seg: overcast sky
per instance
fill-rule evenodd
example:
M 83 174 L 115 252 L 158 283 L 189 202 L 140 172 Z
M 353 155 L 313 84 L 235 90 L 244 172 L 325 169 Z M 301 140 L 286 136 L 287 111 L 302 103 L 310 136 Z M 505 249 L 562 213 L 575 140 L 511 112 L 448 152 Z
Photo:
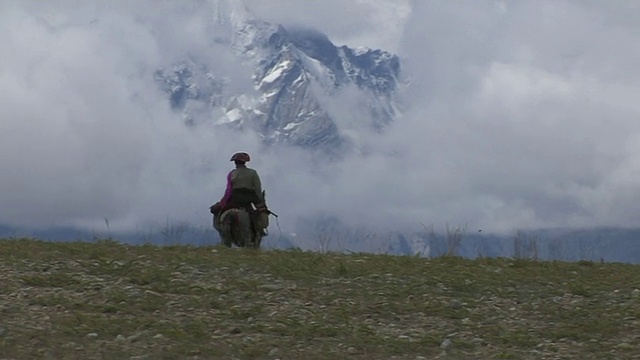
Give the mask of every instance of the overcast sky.
M 250 133 L 240 136 L 206 125 L 192 131 L 184 127 L 151 77 L 154 70 L 192 53 L 230 75 L 240 89 L 249 85 L 247 71 L 211 40 L 211 1 L 9 1 L 0 4 L 0 223 L 26 226 L 79 225 L 100 228 L 108 218 L 112 229 L 140 229 L 154 222 L 186 220 L 200 226 L 211 226 L 207 208 L 222 195 L 232 152 L 248 150 L 267 190 L 270 207 L 279 214 L 283 231 L 293 231 L 298 217 L 333 213 L 351 224 L 386 229 L 421 230 L 421 224 L 467 224 L 469 228 L 499 233 L 534 227 L 637 226 L 640 222 L 640 55 L 640 3 L 625 1 L 575 1 L 277 0 L 245 0 L 252 13 L 269 21 L 310 26 L 326 33 L 335 44 L 386 49 L 400 55 L 407 84 L 402 88 L 403 116 L 382 135 L 363 134 L 359 141 L 375 150 L 371 154 L 350 156 L 343 162 L 319 167 L 302 151 L 275 148 L 263 153 Z

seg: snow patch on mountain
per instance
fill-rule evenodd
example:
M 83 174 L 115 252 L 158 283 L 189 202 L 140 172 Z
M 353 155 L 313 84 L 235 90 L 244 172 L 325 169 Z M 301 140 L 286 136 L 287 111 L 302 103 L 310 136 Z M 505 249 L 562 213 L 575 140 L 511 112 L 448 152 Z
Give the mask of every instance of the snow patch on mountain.
M 289 60 L 285 60 L 272 69 L 270 71 L 260 82 L 258 88 L 267 83 L 271 83 L 280 78 L 285 72 L 289 70 L 293 63 Z
M 396 55 L 362 46 L 353 49 L 346 46 L 337 47 L 323 34 L 312 29 L 300 28 L 286 28 L 281 25 L 268 23 L 253 16 L 241 0 L 216 0 L 210 2 L 213 20 L 217 26 L 215 41 L 219 48 L 226 49 L 253 72 L 250 76 L 254 84 L 253 93 L 238 93 L 230 86 L 231 81 L 208 64 L 193 58 L 157 71 L 156 79 L 167 93 L 172 107 L 184 114 L 185 121 L 190 125 L 208 122 L 257 132 L 266 143 L 292 145 L 337 153 L 356 139 L 358 130 L 379 130 L 394 120 L 399 114 L 395 96 L 399 85 L 400 61 Z M 358 117 L 357 123 L 348 119 Z

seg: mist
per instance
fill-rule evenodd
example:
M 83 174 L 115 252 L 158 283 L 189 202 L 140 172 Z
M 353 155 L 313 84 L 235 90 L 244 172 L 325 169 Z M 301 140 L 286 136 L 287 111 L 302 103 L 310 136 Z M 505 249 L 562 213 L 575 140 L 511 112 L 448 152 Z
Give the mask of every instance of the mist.
M 399 92 L 403 114 L 382 133 L 366 131 L 346 102 L 336 99 L 331 110 L 342 133 L 351 137 L 359 150 L 337 162 L 323 161 L 307 150 L 284 147 L 262 148 L 256 134 L 236 132 L 204 122 L 188 128 L 153 79 L 153 71 L 193 56 L 229 78 L 238 92 L 252 92 L 251 70 L 234 59 L 214 38 L 219 30 L 211 19 L 212 1 L 65 2 L 7 1 L 0 4 L 0 106 L 3 110 L 0 122 L 0 223 L 15 226 L 40 227 L 64 225 L 104 229 L 106 219 L 113 230 L 129 231 L 170 220 L 211 227 L 208 207 L 222 196 L 232 153 L 245 150 L 253 156 L 249 165 L 260 172 L 270 208 L 278 214 L 281 230 L 291 233 L 301 219 L 333 215 L 348 224 L 378 231 L 421 229 L 421 224 L 467 224 L 469 228 L 501 233 L 523 228 L 613 226 L 634 227 L 640 207 L 640 129 L 639 116 L 640 74 L 634 69 L 640 61 L 638 7 L 622 1 L 458 2 L 412 1 L 321 1 L 255 0 L 245 2 L 256 16 L 286 25 L 305 25 L 326 33 L 336 45 L 364 46 L 392 51 L 401 56 L 404 80 Z

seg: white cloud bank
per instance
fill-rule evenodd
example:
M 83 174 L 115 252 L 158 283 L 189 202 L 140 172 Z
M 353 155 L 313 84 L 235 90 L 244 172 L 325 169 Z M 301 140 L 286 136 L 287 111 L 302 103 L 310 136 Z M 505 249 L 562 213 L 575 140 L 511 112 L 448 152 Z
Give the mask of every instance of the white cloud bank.
M 499 232 L 521 227 L 610 225 L 637 226 L 640 209 L 640 73 L 635 69 L 640 60 L 638 6 L 623 1 L 451 2 L 421 1 L 340 1 L 246 0 L 251 9 L 266 20 L 309 25 L 327 33 L 339 45 L 379 47 L 398 52 L 412 83 L 403 96 L 407 106 L 404 116 L 382 135 L 362 133 L 358 141 L 374 151 L 331 165 L 318 165 L 305 152 L 288 149 L 260 150 L 256 139 L 203 125 L 194 131 L 184 126 L 152 79 L 152 71 L 192 53 L 233 78 L 239 88 L 246 86 L 250 74 L 212 42 L 211 5 L 208 1 L 66 2 L 7 1 L 0 5 L 0 184 L 0 223 L 33 226 L 73 224 L 100 227 L 108 217 L 112 228 L 132 229 L 148 222 L 183 219 L 209 227 L 208 206 L 222 195 L 230 155 L 237 150 L 249 150 L 268 192 L 270 207 L 279 214 L 283 231 L 292 228 L 298 216 L 332 212 L 351 223 L 381 229 L 420 229 L 420 224 L 468 223 L 470 227 Z

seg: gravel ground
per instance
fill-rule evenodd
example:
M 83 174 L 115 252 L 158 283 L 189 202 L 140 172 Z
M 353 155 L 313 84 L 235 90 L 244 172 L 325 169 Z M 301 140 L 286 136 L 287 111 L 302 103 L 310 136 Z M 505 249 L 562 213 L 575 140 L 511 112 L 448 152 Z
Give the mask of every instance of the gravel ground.
M 482 259 L 473 261 L 454 257 L 433 259 L 365 254 L 325 254 L 297 251 L 262 251 L 213 247 L 185 247 L 128 246 L 114 241 L 54 243 L 29 240 L 0 240 L 0 359 L 426 359 L 640 359 L 640 266 L 621 264 L 543 262 L 507 259 Z

